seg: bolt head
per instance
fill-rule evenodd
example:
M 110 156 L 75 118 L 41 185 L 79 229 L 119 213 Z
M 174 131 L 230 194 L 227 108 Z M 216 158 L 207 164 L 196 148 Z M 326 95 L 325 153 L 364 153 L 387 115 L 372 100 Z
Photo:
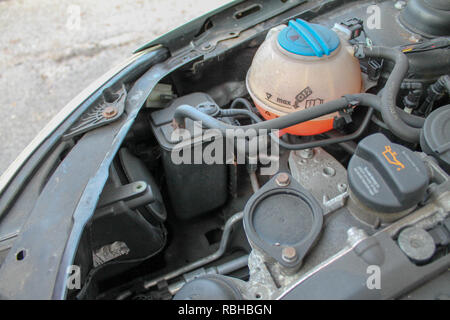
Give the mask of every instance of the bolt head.
M 284 172 L 280 173 L 279 173 L 276 178 L 276 183 L 280 186 L 286 186 L 290 184 L 290 178 L 288 174 Z
M 304 149 L 297 151 L 297 155 L 304 159 L 311 159 L 314 155 L 314 150 L 311 148 L 306 148 L 308 149 Z
M 117 115 L 118 112 L 116 108 L 111 106 L 109 106 L 105 108 L 102 113 L 103 117 L 106 117 L 104 118 L 108 119 L 112 118 Z
M 282 259 L 287 262 L 294 262 L 297 257 L 297 253 L 295 248 L 293 247 L 286 247 L 282 249 Z

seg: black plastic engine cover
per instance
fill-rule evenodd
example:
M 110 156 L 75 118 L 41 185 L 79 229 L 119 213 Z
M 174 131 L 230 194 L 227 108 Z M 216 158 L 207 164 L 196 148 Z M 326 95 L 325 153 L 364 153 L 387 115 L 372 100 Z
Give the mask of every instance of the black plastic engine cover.
M 392 143 L 382 134 L 378 133 L 367 137 L 360 142 L 354 154 L 349 163 L 348 170 L 348 179 L 350 190 L 362 204 L 378 212 L 387 213 L 399 212 L 410 208 L 418 204 L 424 197 L 429 179 L 427 170 L 419 155 L 404 146 Z

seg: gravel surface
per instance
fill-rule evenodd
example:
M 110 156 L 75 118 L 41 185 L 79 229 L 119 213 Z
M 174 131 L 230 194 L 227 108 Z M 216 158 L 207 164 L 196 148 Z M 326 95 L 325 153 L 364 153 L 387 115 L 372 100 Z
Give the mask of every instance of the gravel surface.
M 175 0 L 98 0 L 94 1 L 80 0 L 0 0 L 0 80 L 0 175 L 34 137 L 59 110 L 83 89 L 113 66 L 128 57 L 135 48 L 200 15 L 229 2 L 224 0 L 207 0 L 197 1 Z

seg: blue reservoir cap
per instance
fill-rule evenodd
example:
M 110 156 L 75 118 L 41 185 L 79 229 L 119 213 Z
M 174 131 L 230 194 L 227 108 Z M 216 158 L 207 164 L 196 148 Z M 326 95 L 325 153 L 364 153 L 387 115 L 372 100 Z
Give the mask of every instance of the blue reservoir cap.
M 278 42 L 282 48 L 297 55 L 322 57 L 324 55 L 328 55 L 334 51 L 339 46 L 340 40 L 336 33 L 332 30 L 317 24 L 312 24 L 300 19 L 290 20 L 288 27 L 283 29 L 278 36 Z

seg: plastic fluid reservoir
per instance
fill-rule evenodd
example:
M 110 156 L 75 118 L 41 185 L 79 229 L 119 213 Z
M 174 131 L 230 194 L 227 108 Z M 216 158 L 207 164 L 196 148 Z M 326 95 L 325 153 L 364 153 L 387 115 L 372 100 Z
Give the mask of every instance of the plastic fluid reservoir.
M 256 106 L 265 119 L 272 119 L 293 112 L 318 105 L 341 97 L 346 94 L 360 93 L 362 89 L 362 78 L 358 60 L 354 57 L 350 46 L 344 46 L 336 32 L 321 25 L 308 23 L 300 19 L 289 21 L 289 26 L 279 26 L 270 30 L 265 40 L 258 49 L 254 57 L 246 79 L 247 88 Z M 297 135 L 313 135 L 325 132 L 333 129 L 334 118 L 339 114 L 334 113 L 284 129 L 285 132 Z

